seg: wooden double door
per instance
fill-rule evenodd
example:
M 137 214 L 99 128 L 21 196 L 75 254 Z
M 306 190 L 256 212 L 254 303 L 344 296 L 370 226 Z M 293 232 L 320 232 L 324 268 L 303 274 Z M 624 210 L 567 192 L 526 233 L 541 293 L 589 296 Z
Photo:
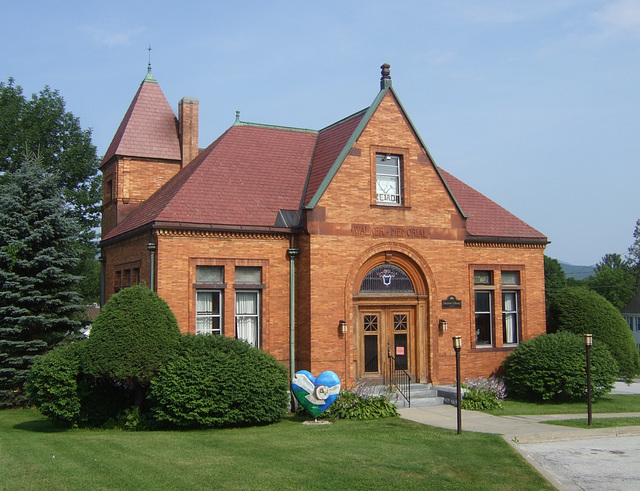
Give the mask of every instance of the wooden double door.
M 359 354 L 360 376 L 367 377 L 388 377 L 390 366 L 397 370 L 404 370 L 413 375 L 415 368 L 414 342 L 415 334 L 415 308 L 403 306 L 385 306 L 383 307 L 363 307 L 359 309 L 360 330 Z

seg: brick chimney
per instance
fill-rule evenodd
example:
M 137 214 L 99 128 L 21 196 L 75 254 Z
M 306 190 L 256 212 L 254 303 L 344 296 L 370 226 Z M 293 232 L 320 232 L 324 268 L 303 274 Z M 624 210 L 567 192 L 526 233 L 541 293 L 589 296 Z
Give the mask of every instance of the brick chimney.
M 198 154 L 199 109 L 199 102 L 197 98 L 185 97 L 179 102 L 178 113 L 180 146 L 182 158 L 182 167 L 184 167 L 192 161 Z

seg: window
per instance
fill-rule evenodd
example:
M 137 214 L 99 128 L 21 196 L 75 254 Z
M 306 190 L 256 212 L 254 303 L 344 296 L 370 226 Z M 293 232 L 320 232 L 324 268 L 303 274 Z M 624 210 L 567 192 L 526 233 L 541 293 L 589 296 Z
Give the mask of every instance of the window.
M 396 155 L 382 154 L 376 154 L 376 200 L 378 205 L 402 205 L 401 188 L 401 161 L 400 156 Z
M 222 266 L 196 266 L 196 334 L 215 334 L 220 335 L 223 331 L 223 325 L 222 318 L 224 270 Z
M 140 284 L 140 267 L 134 264 L 137 263 L 130 263 L 117 266 L 114 272 L 114 292 L 117 292 L 124 288 L 134 285 Z
M 492 277 L 492 271 L 474 271 L 474 285 L 479 286 L 477 285 L 484 286 L 488 286 L 493 284 Z
M 219 284 L 223 283 L 223 266 L 196 266 L 196 283 L 201 284 Z
M 519 329 L 518 308 L 518 293 L 514 291 L 503 291 L 502 295 L 503 301 L 503 344 L 517 344 L 519 339 L 518 334 Z
M 492 333 L 493 329 L 492 322 L 492 314 L 493 292 L 486 290 L 479 290 L 475 292 L 475 318 L 476 340 L 476 346 L 490 346 L 493 344 Z
M 221 291 L 208 291 L 196 290 L 196 334 L 222 334 L 222 321 L 221 312 L 222 300 Z
M 503 327 L 503 344 L 517 344 L 519 341 L 519 292 L 508 290 L 508 288 L 513 288 L 519 286 L 520 282 L 520 276 L 519 271 L 502 271 L 501 275 L 502 293 Z
M 475 319 L 476 347 L 512 347 L 520 342 L 522 328 L 521 323 L 521 306 L 523 291 L 521 283 L 521 277 L 522 271 L 508 268 L 503 270 L 498 267 L 491 269 L 485 266 L 486 269 L 473 270 L 473 282 L 475 309 Z M 502 313 L 502 338 L 500 333 L 499 308 Z
M 476 338 L 475 342 L 476 346 L 493 346 L 493 291 L 477 289 L 475 292 L 475 328 Z M 493 285 L 493 276 L 492 271 L 484 270 L 474 271 L 474 284 L 476 288 L 481 287 L 489 287 Z
M 235 301 L 235 315 L 236 337 L 244 340 L 253 346 L 260 347 L 260 290 L 255 288 L 262 286 L 262 267 L 244 267 L 238 266 L 235 270 L 235 286 L 236 290 Z
M 259 347 L 259 291 L 236 291 L 236 337 L 244 340 L 255 347 Z
M 106 193 L 106 197 L 105 202 L 110 203 L 113 199 L 113 184 L 112 180 L 108 180 L 107 183 L 105 191 Z
M 397 266 L 389 264 L 383 264 L 375 267 L 367 273 L 361 284 L 360 293 L 413 293 L 414 289 L 411 280 L 403 269 Z

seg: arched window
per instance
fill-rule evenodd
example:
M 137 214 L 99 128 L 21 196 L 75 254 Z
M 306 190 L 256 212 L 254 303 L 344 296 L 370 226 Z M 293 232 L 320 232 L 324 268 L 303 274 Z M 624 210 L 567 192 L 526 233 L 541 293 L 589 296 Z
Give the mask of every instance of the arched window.
M 382 264 L 371 269 L 367 274 L 361 283 L 360 293 L 414 293 L 414 288 L 412 282 L 404 270 L 397 266 L 389 264 Z

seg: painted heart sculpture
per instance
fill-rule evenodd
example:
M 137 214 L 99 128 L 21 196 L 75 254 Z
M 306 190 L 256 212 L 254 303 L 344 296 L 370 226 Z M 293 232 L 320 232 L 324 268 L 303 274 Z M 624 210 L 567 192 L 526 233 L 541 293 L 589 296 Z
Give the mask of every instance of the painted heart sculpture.
M 331 371 L 322 372 L 316 379 L 309 371 L 301 370 L 296 373 L 292 382 L 292 389 L 295 396 L 299 403 L 315 418 L 331 406 L 338 396 L 340 391 L 340 381 L 337 375 Z

